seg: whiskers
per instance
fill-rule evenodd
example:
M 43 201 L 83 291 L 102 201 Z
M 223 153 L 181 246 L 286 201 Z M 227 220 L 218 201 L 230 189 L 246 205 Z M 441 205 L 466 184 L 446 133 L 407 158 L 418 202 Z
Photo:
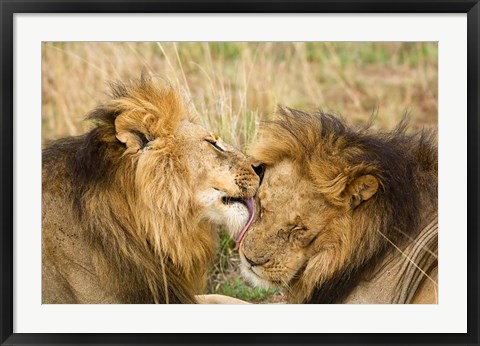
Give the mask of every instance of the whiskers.
M 383 233 L 379 230 L 376 231 L 387 241 L 387 242 L 393 246 L 396 251 L 397 251 L 408 261 L 423 275 L 432 283 L 433 283 L 433 287 L 435 292 L 435 297 L 437 305 L 438 303 L 438 286 L 437 282 L 420 267 L 416 264 L 412 258 L 401 249 L 390 239 Z M 434 255 L 434 259 L 439 257 L 419 242 L 416 243 L 424 250 L 433 255 Z M 416 240 L 409 237 L 411 240 L 416 241 Z M 400 233 L 404 234 L 403 232 Z
M 397 227 L 395 227 L 395 230 L 399 232 L 413 242 L 416 242 L 416 240 L 412 237 Z M 433 252 L 425 246 L 421 244 L 419 244 L 422 248 L 422 249 L 426 251 L 430 254 L 435 258 L 438 259 L 438 255 Z

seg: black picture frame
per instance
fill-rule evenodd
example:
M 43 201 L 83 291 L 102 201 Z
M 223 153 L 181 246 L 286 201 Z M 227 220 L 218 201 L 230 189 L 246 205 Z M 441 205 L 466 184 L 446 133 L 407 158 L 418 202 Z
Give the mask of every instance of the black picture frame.
M 2 196 L 0 213 L 1 227 L 0 237 L 1 305 L 0 341 L 2 345 L 44 344 L 49 345 L 67 344 L 124 345 L 212 344 L 392 344 L 479 345 L 479 252 L 480 246 L 478 234 L 479 158 L 479 106 L 480 102 L 479 37 L 479 27 L 480 7 L 479 0 L 392 0 L 262 0 L 258 1 L 222 0 L 197 1 L 191 0 L 162 0 L 84 1 L 47 0 L 29 1 L 0 0 L 1 22 L 1 123 L 0 191 Z M 37 334 L 13 333 L 13 234 L 14 230 L 13 217 L 13 183 L 15 178 L 13 168 L 14 151 L 13 142 L 13 42 L 14 38 L 13 17 L 15 13 L 230 13 L 467 13 L 468 75 L 468 107 L 467 153 L 468 157 L 468 282 L 468 332 L 464 334 L 331 334 L 130 334 Z

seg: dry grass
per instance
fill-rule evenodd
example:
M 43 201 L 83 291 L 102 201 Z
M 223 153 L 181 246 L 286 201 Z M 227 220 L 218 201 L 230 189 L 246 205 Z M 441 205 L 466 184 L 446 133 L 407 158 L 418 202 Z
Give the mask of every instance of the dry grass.
M 269 118 L 278 104 L 311 111 L 318 109 L 341 115 L 351 123 L 366 122 L 373 113 L 377 115 L 376 128 L 390 129 L 408 112 L 412 128 L 437 127 L 437 60 L 438 52 L 436 43 L 394 42 L 377 43 L 365 42 L 306 42 L 225 43 L 219 42 L 59 42 L 53 43 L 45 42 L 42 48 L 42 135 L 44 143 L 52 139 L 85 132 L 90 126 L 83 121 L 85 114 L 104 98 L 107 82 L 112 80 L 137 78 L 145 70 L 180 86 L 191 99 L 200 123 L 220 134 L 225 140 L 242 149 L 255 141 L 259 122 Z M 217 265 L 213 270 L 210 288 L 212 292 L 228 293 L 253 301 L 269 299 L 272 292 L 245 291 L 236 279 L 236 258 L 227 239 L 222 237 L 222 248 Z

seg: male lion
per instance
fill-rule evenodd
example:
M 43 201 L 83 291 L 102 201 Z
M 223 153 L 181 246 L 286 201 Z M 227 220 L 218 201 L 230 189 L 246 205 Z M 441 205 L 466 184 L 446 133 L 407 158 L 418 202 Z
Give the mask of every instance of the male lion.
M 195 303 L 195 294 L 202 292 L 208 270 L 216 250 L 216 235 L 214 225 L 222 224 L 233 233 L 240 231 L 250 220 L 253 212 L 252 199 L 259 185 L 261 169 L 253 166 L 246 156 L 200 126 L 194 123 L 181 98 L 172 87 L 157 84 L 150 78 L 143 77 L 137 82 L 113 84 L 111 99 L 88 114 L 96 126 L 84 135 L 58 140 L 43 150 L 42 184 L 43 188 L 42 221 L 42 303 Z
M 240 247 L 242 271 L 246 278 L 258 285 L 280 285 L 286 287 L 288 303 L 391 303 L 434 302 L 436 297 L 437 239 L 437 152 L 434 135 L 424 132 L 412 135 L 406 134 L 403 121 L 392 133 L 374 133 L 367 128 L 351 128 L 335 117 L 324 114 L 310 114 L 290 109 L 280 109 L 278 119 L 266 125 L 261 139 L 253 151 L 253 156 L 267 165 L 265 175 L 258 193 L 257 218 L 245 234 Z

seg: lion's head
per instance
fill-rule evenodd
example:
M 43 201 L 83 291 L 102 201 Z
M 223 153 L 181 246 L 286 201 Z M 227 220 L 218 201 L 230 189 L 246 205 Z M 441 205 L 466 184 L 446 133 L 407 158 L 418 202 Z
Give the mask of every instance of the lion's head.
M 59 213 L 67 214 L 66 223 L 80 222 L 79 238 L 87 243 L 76 247 L 83 251 L 94 251 L 95 263 L 91 264 L 105 286 L 116 285 L 112 292 L 126 302 L 189 302 L 201 290 L 208 267 L 213 258 L 216 242 L 214 225 L 224 225 L 233 234 L 240 232 L 253 216 L 253 197 L 258 187 L 262 168 L 253 166 L 248 158 L 214 134 L 194 122 L 182 98 L 174 88 L 154 81 L 148 77 L 135 82 L 113 84 L 111 98 L 88 115 L 97 124 L 90 132 L 82 136 L 58 141 L 43 151 L 44 204 L 51 194 L 59 204 L 48 205 L 44 222 L 44 236 L 58 232 L 58 223 L 51 225 L 48 221 Z M 60 209 L 71 204 L 72 219 L 68 217 L 70 211 Z
M 256 285 L 278 285 L 286 288 L 290 302 L 337 302 L 356 281 L 362 271 L 386 249 L 388 239 L 399 245 L 405 237 L 400 232 L 413 236 L 418 229 L 421 211 L 428 205 L 435 210 L 437 160 L 432 138 L 425 135 L 406 135 L 403 124 L 391 133 L 373 133 L 366 128 L 350 128 L 337 118 L 324 114 L 313 115 L 290 109 L 280 109 L 278 119 L 264 126 L 260 140 L 253 150 L 253 156 L 266 165 L 265 176 L 258 192 L 257 217 L 243 239 L 240 249 L 243 275 Z
M 224 224 L 232 234 L 240 231 L 250 217 L 247 205 L 256 192 L 259 182 L 259 177 L 255 171 L 260 172 L 262 167 L 257 168 L 238 150 L 225 142 L 217 135 L 196 124 L 188 113 L 180 96 L 172 87 L 164 86 L 142 79 L 137 85 L 129 86 L 122 84 L 114 85 L 114 101 L 93 113 L 90 118 L 108 122 L 111 115 L 115 116 L 113 123 L 118 141 L 124 144 L 123 160 L 136 162 L 136 188 L 142 202 L 151 210 L 168 211 L 177 218 L 191 217 L 191 213 L 218 224 Z

